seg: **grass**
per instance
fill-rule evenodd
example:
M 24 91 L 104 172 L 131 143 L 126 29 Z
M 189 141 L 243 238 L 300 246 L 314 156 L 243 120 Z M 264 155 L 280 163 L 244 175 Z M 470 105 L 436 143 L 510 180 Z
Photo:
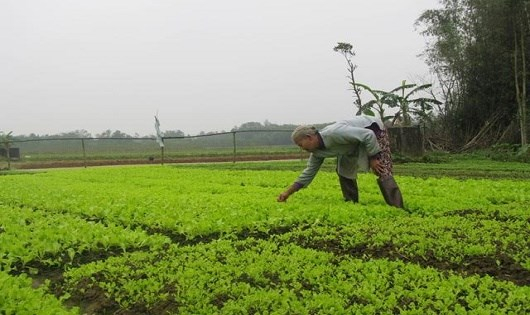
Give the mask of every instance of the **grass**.
M 399 175 L 406 175 L 424 178 L 446 176 L 456 178 L 487 178 L 530 179 L 530 164 L 517 161 L 514 154 L 510 152 L 497 152 L 491 151 L 479 151 L 462 154 L 452 154 L 440 152 L 427 152 L 423 157 L 417 158 L 404 157 L 399 155 L 394 155 L 394 174 Z M 274 147 L 247 147 L 237 148 L 236 157 L 237 162 L 233 163 L 234 152 L 232 148 L 223 148 L 189 149 L 178 151 L 166 150 L 164 158 L 167 163 L 177 163 L 185 161 L 201 162 L 211 158 L 225 158 L 228 163 L 206 164 L 194 164 L 194 167 L 212 167 L 220 169 L 277 170 L 286 170 L 301 171 L 305 166 L 307 154 L 292 146 L 278 146 Z M 61 167 L 61 162 L 74 161 L 82 163 L 76 166 L 82 166 L 83 157 L 75 154 L 39 154 L 10 163 L 12 170 L 7 170 L 7 161 L 0 161 L 0 175 L 13 174 L 18 174 L 29 168 L 33 164 L 43 163 L 55 163 L 53 167 Z M 87 156 L 87 161 L 99 161 L 99 165 L 104 165 L 106 160 L 110 165 L 120 161 L 133 161 L 137 163 L 148 163 L 150 157 L 154 157 L 154 163 L 161 163 L 160 151 L 155 151 L 131 152 L 100 152 Z M 273 163 L 257 162 L 240 162 L 245 159 L 262 158 L 273 160 L 275 156 L 283 158 L 290 155 L 296 159 L 287 161 L 277 161 Z M 322 167 L 323 171 L 335 171 L 335 164 L 334 159 L 327 159 Z M 38 166 L 46 168 L 45 164 Z M 173 165 L 180 168 L 179 164 Z
M 485 157 L 473 159 L 469 159 L 464 156 L 456 156 L 447 161 L 436 163 L 417 162 L 397 163 L 394 164 L 394 171 L 395 175 L 401 175 L 425 178 L 430 177 L 448 177 L 464 179 L 466 178 L 517 179 L 530 179 L 530 166 L 528 163 L 495 161 Z M 300 171 L 306 166 L 306 159 L 298 159 L 294 160 L 269 162 L 248 162 L 205 164 L 173 164 L 173 167 L 185 167 L 222 169 L 243 170 L 285 170 Z M 320 170 L 330 172 L 335 172 L 335 163 L 334 159 L 327 159 Z

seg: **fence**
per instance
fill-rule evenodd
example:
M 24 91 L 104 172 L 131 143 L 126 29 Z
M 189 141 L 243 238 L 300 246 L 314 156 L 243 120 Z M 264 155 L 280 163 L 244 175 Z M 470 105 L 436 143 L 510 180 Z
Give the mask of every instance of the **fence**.
M 424 155 L 424 147 L 423 134 L 421 129 L 419 125 L 415 126 L 401 127 L 392 127 L 388 129 L 390 145 L 392 149 L 392 152 L 399 153 L 406 156 L 418 157 Z
M 20 159 L 20 152 L 19 148 L 14 148 L 10 147 L 9 150 L 9 157 L 13 160 L 17 160 Z M 4 148 L 0 148 L 0 156 L 5 157 L 7 157 L 8 155 L 8 151 Z
M 16 161 L 20 164 L 39 163 L 57 161 L 82 163 L 85 167 L 89 164 L 98 164 L 94 161 L 105 161 L 110 164 L 114 161 L 119 163 L 132 162 L 161 163 L 194 158 L 218 157 L 235 162 L 249 155 L 286 155 L 299 154 L 300 150 L 293 145 L 290 139 L 291 130 L 242 130 L 239 131 L 216 133 L 193 136 L 169 137 L 163 137 L 164 147 L 160 146 L 154 137 L 148 137 L 136 138 L 132 137 L 122 138 L 60 138 L 16 139 L 11 141 L 11 147 L 18 149 L 20 158 Z
M 163 137 L 164 148 L 161 148 L 154 137 L 132 138 L 47 138 L 12 140 L 11 145 L 12 149 L 17 149 L 18 157 L 14 162 L 19 165 L 62 161 L 63 165 L 68 161 L 72 165 L 78 165 L 82 166 L 104 164 L 151 163 L 160 163 L 182 161 L 191 161 L 199 159 L 221 160 L 234 162 L 246 159 L 259 159 L 261 155 L 264 159 L 304 157 L 303 153 L 293 144 L 290 138 L 291 130 L 243 130 L 192 136 L 170 137 Z M 422 135 L 419 127 L 396 128 L 389 128 L 392 151 L 406 155 L 417 156 L 423 154 Z

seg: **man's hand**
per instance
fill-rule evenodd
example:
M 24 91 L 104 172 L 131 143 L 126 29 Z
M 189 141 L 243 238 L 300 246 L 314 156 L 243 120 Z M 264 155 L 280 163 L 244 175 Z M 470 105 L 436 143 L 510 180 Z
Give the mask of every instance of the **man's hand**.
M 277 201 L 279 202 L 283 202 L 287 201 L 287 200 L 290 195 L 287 191 L 285 192 L 283 192 L 278 196 Z
M 384 172 L 384 167 L 383 165 L 378 158 L 370 158 L 369 164 L 370 162 L 370 168 L 378 175 Z
M 277 201 L 280 202 L 285 202 L 289 197 L 291 195 L 300 189 L 300 186 L 296 183 L 292 185 L 278 196 Z

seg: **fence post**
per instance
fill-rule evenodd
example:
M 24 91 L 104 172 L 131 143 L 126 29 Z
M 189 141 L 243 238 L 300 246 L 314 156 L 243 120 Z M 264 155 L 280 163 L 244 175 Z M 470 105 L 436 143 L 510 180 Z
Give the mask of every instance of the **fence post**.
M 11 159 L 10 148 L 10 144 L 9 139 L 6 143 L 6 152 L 7 162 L 8 164 L 7 169 L 10 170 L 11 168 L 11 163 L 10 165 Z
M 83 153 L 84 167 L 85 168 L 87 168 L 87 165 L 86 152 L 84 138 L 81 139 Z
M 237 154 L 236 145 L 236 131 L 234 131 L 232 132 L 233 136 L 233 163 L 237 162 L 236 161 L 236 152 Z

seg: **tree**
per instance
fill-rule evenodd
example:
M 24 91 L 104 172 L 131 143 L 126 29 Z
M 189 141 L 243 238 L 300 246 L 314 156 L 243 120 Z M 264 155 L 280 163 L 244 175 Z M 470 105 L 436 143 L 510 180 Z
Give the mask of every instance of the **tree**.
M 339 42 L 333 49 L 333 50 L 342 54 L 346 60 L 348 68 L 348 77 L 350 81 L 349 84 L 351 85 L 354 92 L 354 104 L 357 108 L 356 115 L 363 113 L 365 109 L 362 103 L 360 93 L 361 95 L 361 90 L 357 84 L 355 79 L 354 72 L 358 66 L 352 63 L 352 59 L 355 55 L 352 44 Z
M 510 3 L 510 8 L 513 13 L 513 41 L 514 45 L 513 52 L 513 64 L 515 91 L 515 95 L 517 106 L 518 119 L 520 131 L 521 153 L 526 153 L 528 148 L 528 114 L 527 79 L 526 53 L 528 49 L 525 39 L 530 33 L 530 26 L 528 8 L 528 1 L 523 2 L 521 1 L 512 0 Z
M 426 60 L 432 70 L 438 77 L 443 95 L 445 107 L 441 114 L 443 129 L 456 146 L 469 148 L 476 146 L 487 146 L 507 139 L 506 134 L 517 120 L 519 132 L 525 133 L 528 123 L 520 120 L 526 117 L 524 109 L 528 107 L 524 89 L 529 84 L 522 79 L 527 77 L 528 65 L 524 63 L 524 56 L 529 48 L 525 40 L 528 36 L 528 17 L 527 12 L 528 0 L 439 0 L 443 7 L 439 9 L 425 11 L 417 21 L 415 25 L 424 27 L 422 34 L 432 39 L 425 51 Z
M 79 130 L 76 130 L 68 132 L 64 132 L 58 135 L 58 137 L 63 138 L 91 138 L 91 134 L 87 131 L 83 129 Z
M 122 132 L 119 130 L 115 130 L 111 135 L 112 138 L 131 138 L 131 136 L 126 133 Z
M 103 132 L 99 134 L 96 134 L 96 138 L 110 138 L 112 135 L 112 130 L 108 129 Z
M 240 126 L 237 130 L 241 131 L 242 130 L 260 130 L 264 129 L 264 126 L 259 122 L 247 122 L 240 125 Z
M 6 134 L 2 133 L 0 133 L 0 140 L 2 144 L 2 145 L 6 152 L 6 156 L 7 162 L 8 164 L 7 169 L 10 170 L 10 160 L 11 162 L 10 152 L 11 144 L 13 139 L 12 138 L 12 131 Z
M 183 131 L 179 130 L 166 130 L 168 131 L 164 131 L 164 137 L 184 137 L 185 135 L 185 133 Z

